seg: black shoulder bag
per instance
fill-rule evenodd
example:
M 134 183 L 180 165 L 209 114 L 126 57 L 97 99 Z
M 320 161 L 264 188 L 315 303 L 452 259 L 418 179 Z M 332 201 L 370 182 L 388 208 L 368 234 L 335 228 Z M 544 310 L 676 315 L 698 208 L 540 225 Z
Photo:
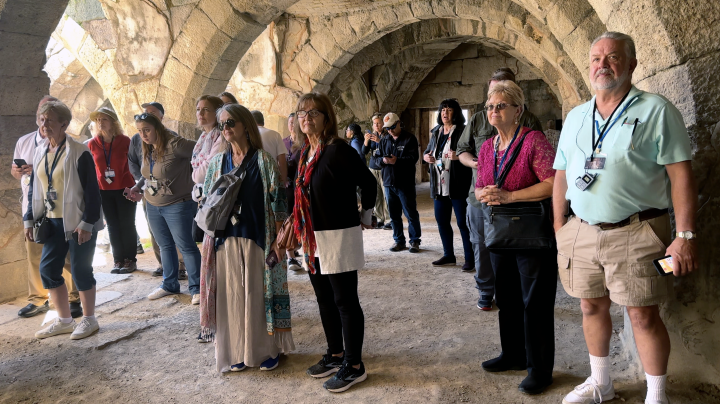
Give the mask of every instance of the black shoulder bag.
M 551 216 L 551 197 L 541 201 L 533 202 L 518 202 L 494 206 L 490 206 L 484 203 L 482 209 L 484 224 L 485 246 L 491 251 L 496 252 L 516 250 L 529 250 L 544 249 L 553 247 L 555 240 L 552 229 Z M 519 154 L 528 131 L 524 134 L 495 182 L 498 188 L 502 188 L 505 180 Z

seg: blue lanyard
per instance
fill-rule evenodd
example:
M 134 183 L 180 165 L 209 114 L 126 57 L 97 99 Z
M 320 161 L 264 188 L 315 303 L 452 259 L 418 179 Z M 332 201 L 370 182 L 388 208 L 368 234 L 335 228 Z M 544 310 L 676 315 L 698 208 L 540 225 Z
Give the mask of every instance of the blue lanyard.
M 623 103 L 629 94 L 629 90 L 620 102 L 615 108 L 611 114 L 608 118 L 608 123 L 605 124 L 602 131 L 600 129 L 599 124 L 595 119 L 595 115 L 597 108 L 596 102 L 594 103 L 593 112 L 593 121 L 595 122 L 596 130 L 599 136 L 599 137 L 596 143 L 595 138 L 595 132 L 592 132 L 592 147 L 590 159 L 592 159 L 595 152 L 600 150 L 602 147 L 602 143 L 605 137 L 609 132 L 610 130 L 619 119 L 633 101 L 637 96 L 627 102 L 620 112 L 611 123 L 610 121 L 615 114 L 617 110 Z
M 98 137 L 103 149 L 106 162 L 106 168 L 110 170 L 110 162 L 111 158 L 112 148 L 114 141 L 114 136 L 110 143 L 109 154 L 107 151 L 104 145 L 105 144 L 104 140 L 100 134 Z
M 497 161 L 497 157 L 499 149 L 500 139 L 499 133 L 494 150 L 494 166 L 493 164 L 494 179 L 496 183 L 498 178 L 500 172 L 501 172 L 507 157 L 510 154 L 511 148 L 519 132 L 522 125 L 518 125 L 518 127 L 515 132 L 513 137 L 504 154 L 500 162 L 499 167 Z
M 53 189 L 52 182 L 52 178 L 56 165 L 59 160 L 59 158 L 65 150 L 64 146 L 67 139 L 63 139 L 63 141 L 59 145 L 56 151 L 52 165 L 50 169 L 48 169 L 48 158 L 47 156 L 50 148 L 50 144 L 45 152 L 45 169 L 48 180 L 48 190 Z

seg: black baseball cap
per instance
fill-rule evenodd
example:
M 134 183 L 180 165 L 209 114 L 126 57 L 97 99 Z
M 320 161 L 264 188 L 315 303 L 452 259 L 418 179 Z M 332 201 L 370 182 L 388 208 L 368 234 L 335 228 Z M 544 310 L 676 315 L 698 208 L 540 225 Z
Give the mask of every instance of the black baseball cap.
M 147 106 L 152 106 L 158 109 L 163 115 L 165 114 L 163 105 L 157 102 L 149 102 L 151 103 L 146 103 L 141 105 L 142 108 L 147 108 Z

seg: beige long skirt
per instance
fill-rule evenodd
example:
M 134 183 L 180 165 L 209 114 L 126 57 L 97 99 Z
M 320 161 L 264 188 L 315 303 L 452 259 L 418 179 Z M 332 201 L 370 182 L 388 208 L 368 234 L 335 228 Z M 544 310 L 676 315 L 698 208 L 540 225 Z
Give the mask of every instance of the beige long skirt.
M 291 332 L 275 332 L 273 336 L 268 334 L 266 324 L 263 277 L 264 271 L 264 252 L 254 241 L 244 238 L 230 237 L 220 246 L 216 254 L 217 278 L 217 288 L 216 307 L 217 329 L 215 336 L 215 346 L 217 370 L 221 372 L 229 371 L 230 366 L 243 362 L 246 366 L 256 367 L 269 358 L 274 358 L 280 353 L 286 353 L 295 349 Z

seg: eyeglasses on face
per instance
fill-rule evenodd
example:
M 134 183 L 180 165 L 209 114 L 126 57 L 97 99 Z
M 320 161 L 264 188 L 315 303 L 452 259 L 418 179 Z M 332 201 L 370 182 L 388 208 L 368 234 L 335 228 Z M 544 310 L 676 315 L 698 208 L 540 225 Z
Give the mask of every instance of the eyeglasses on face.
M 309 115 L 312 119 L 321 115 L 325 115 L 324 113 L 316 109 L 313 109 L 309 111 L 300 110 L 296 111 L 296 116 L 299 118 L 304 118 Z
M 398 124 L 397 122 L 391 126 L 384 128 L 387 130 L 395 130 Z
M 487 104 L 485 105 L 485 109 L 488 113 L 489 112 L 493 111 L 494 109 L 500 111 L 505 109 L 509 106 L 517 107 L 519 105 L 503 103 L 499 103 L 494 105 L 492 104 Z
M 236 122 L 232 119 L 229 119 L 223 122 L 219 122 L 219 128 L 220 130 L 224 130 L 226 128 L 233 128 L 236 126 Z

